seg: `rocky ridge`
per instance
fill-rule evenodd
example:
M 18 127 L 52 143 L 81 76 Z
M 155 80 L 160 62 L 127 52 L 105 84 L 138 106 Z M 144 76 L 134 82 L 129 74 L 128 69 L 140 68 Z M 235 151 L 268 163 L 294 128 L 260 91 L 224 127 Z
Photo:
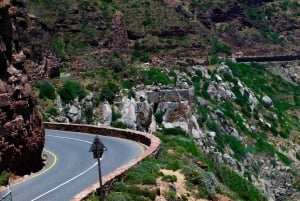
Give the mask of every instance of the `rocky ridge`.
M 59 117 L 52 117 L 54 121 L 75 122 L 80 122 L 84 111 L 93 109 L 94 124 L 113 125 L 113 122 L 120 122 L 128 128 L 153 133 L 161 129 L 178 128 L 187 132 L 197 143 L 204 153 L 211 156 L 219 163 L 224 163 L 228 165 L 242 176 L 246 177 L 262 190 L 269 200 L 283 200 L 290 197 L 295 193 L 293 171 L 300 163 L 296 157 L 300 149 L 299 144 L 293 143 L 291 139 L 280 138 L 280 144 L 276 136 L 268 136 L 271 145 L 255 135 L 263 135 L 260 130 L 274 130 L 275 126 L 263 112 L 256 114 L 258 108 L 271 111 L 271 115 L 278 119 L 279 117 L 275 114 L 276 106 L 270 96 L 257 94 L 241 80 L 233 74 L 230 68 L 224 64 L 220 64 L 215 70 L 213 75 L 206 66 L 192 66 L 192 75 L 181 72 L 177 72 L 176 86 L 160 85 L 156 86 L 146 85 L 138 85 L 134 87 L 135 97 L 130 97 L 120 94 L 121 100 L 112 104 L 102 103 L 98 106 L 94 104 L 95 94 L 91 94 L 80 101 L 73 101 L 74 107 L 80 108 L 72 118 L 68 114 L 75 111 L 67 105 L 58 107 L 64 107 L 59 111 L 67 111 Z M 199 91 L 191 85 L 191 77 L 196 76 L 195 72 L 201 72 L 202 78 L 207 84 L 206 92 L 208 96 L 198 95 Z M 273 157 L 269 157 L 268 152 L 260 154 L 247 150 L 254 145 L 255 141 L 265 147 L 276 146 L 276 152 Z M 229 111 L 221 105 L 230 103 L 236 102 L 247 108 L 255 116 L 255 120 L 247 120 L 248 113 L 241 111 L 236 108 L 229 109 L 234 113 L 229 115 Z M 239 103 L 240 96 L 248 97 L 243 102 Z M 197 107 L 207 112 L 197 112 Z M 231 119 L 240 116 L 233 123 Z M 113 117 L 116 113 L 120 114 L 117 118 Z M 286 146 L 290 148 L 286 150 L 281 148 Z M 220 106 L 214 106 L 212 102 Z M 229 143 L 228 147 L 223 143 Z M 232 80 L 227 77 L 234 77 Z M 206 125 L 202 125 L 204 120 Z M 238 148 L 234 145 L 242 146 Z
M 44 131 L 42 117 L 35 107 L 31 96 L 32 90 L 32 81 L 26 72 L 25 64 L 28 59 L 25 54 L 24 50 L 19 41 L 20 37 L 20 28 L 17 22 L 18 18 L 17 16 L 18 10 L 16 7 L 10 5 L 9 1 L 3 0 L 0 3 L 0 59 L 0 67 L 1 71 L 0 78 L 0 135 L 0 171 L 8 171 L 19 174 L 29 173 L 36 170 L 42 166 L 42 152 L 44 145 Z

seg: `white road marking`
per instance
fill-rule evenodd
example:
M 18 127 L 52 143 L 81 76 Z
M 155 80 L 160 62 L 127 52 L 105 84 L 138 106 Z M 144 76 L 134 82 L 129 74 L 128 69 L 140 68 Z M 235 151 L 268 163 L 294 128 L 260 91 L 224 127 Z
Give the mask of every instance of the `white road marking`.
M 47 136 L 56 138 L 67 139 L 78 141 L 84 142 L 90 144 L 92 144 L 92 142 L 88 141 L 75 138 L 66 137 L 51 135 L 45 135 Z
M 90 167 L 84 171 L 75 176 L 59 185 L 44 193 L 31 200 L 31 201 L 35 201 L 50 193 L 63 186 L 67 184 L 76 179 L 82 175 L 86 173 L 97 165 L 97 162 L 95 163 Z M 83 142 L 90 144 L 91 144 L 93 143 L 88 141 L 75 138 L 64 137 L 52 135 L 48 135 L 46 136 L 57 138 L 67 139 Z
M 69 183 L 79 177 L 87 172 L 97 165 L 97 162 L 95 163 L 89 168 L 77 175 L 63 183 L 57 186 L 46 192 L 31 200 L 32 201 L 33 201 L 37 200 L 46 195 L 52 192 L 68 183 Z

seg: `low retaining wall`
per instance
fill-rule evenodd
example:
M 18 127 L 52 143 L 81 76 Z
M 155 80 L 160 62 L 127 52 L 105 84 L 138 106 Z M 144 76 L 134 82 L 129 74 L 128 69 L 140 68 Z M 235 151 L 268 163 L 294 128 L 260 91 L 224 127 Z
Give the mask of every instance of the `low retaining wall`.
M 281 61 L 291 61 L 300 60 L 300 55 L 284 55 L 280 56 L 251 56 L 237 57 L 235 58 L 236 62 L 264 62 Z
M 45 122 L 44 125 L 46 129 L 80 132 L 84 133 L 97 134 L 104 136 L 116 137 L 121 138 L 127 139 L 142 143 L 148 147 L 142 154 L 133 159 L 128 163 L 120 167 L 113 172 L 105 176 L 102 180 L 105 193 L 108 193 L 112 188 L 114 182 L 122 180 L 122 179 L 130 168 L 138 164 L 142 160 L 148 157 L 155 156 L 158 152 L 160 148 L 160 140 L 156 136 L 146 133 L 137 131 L 120 129 L 110 127 L 89 125 L 76 124 L 72 124 L 52 123 Z M 95 183 L 80 193 L 75 196 L 71 201 L 80 201 L 86 199 L 90 195 L 95 193 L 99 187 L 99 183 Z

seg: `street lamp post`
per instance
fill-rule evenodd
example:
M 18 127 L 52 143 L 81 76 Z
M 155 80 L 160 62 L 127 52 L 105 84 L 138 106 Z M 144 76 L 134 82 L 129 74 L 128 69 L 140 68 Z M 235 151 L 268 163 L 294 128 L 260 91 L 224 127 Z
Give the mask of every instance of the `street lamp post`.
M 104 200 L 103 195 L 102 179 L 101 168 L 101 161 L 100 159 L 102 158 L 103 152 L 107 150 L 107 149 L 104 145 L 100 140 L 98 136 L 99 135 L 96 135 L 92 145 L 91 146 L 89 152 L 93 152 L 93 157 L 96 158 L 97 158 L 98 166 L 99 179 L 100 189 L 100 195 L 99 200 L 102 201 Z

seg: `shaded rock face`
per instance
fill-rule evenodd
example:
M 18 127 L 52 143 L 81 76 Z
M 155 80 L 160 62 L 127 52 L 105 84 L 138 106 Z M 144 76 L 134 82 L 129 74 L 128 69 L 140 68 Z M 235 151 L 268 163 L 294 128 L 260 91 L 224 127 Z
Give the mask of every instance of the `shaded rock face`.
M 44 130 L 41 116 L 34 106 L 31 95 L 31 83 L 26 73 L 24 66 L 24 62 L 26 58 L 18 41 L 19 37 L 18 28 L 18 24 L 15 24 L 17 18 L 14 11 L 15 8 L 10 6 L 8 2 L 2 0 L 0 3 L 0 172 L 7 170 L 19 174 L 29 173 L 36 170 L 41 166 L 41 155 L 44 144 Z
M 27 13 L 26 7 L 23 3 L 19 2 L 17 8 L 12 6 L 11 14 L 16 16 L 18 16 L 12 19 L 16 31 L 18 35 L 14 34 L 19 39 L 16 42 L 18 46 L 16 47 L 22 50 L 18 53 L 17 58 L 23 58 L 22 62 L 25 69 L 29 78 L 35 80 L 45 78 L 51 78 L 59 76 L 60 61 L 58 56 L 54 48 L 44 44 L 49 41 L 53 35 L 54 31 L 50 29 L 44 24 L 37 19 L 32 17 L 29 17 Z M 20 63 L 20 59 L 16 61 Z M 14 3 L 17 4 L 17 2 Z

